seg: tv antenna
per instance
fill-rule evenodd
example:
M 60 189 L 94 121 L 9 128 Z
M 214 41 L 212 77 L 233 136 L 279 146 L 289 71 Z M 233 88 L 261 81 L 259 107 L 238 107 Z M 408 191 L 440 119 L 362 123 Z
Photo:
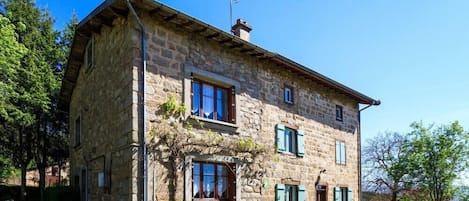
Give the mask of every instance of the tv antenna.
M 240 1 L 238 0 L 230 0 L 230 28 L 228 28 L 232 31 L 230 32 L 233 32 L 232 27 L 233 27 L 233 23 L 232 25 L 233 21 L 232 12 L 233 4 L 236 4 Z

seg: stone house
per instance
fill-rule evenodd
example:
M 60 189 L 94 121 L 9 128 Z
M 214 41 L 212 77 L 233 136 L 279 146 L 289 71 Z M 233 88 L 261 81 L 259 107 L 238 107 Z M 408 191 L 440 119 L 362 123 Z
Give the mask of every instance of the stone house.
M 379 102 L 287 58 L 259 47 L 249 41 L 250 25 L 239 19 L 230 34 L 153 0 L 107 0 L 80 22 L 76 31 L 61 89 L 61 106 L 69 112 L 70 134 L 70 172 L 71 184 L 79 187 L 82 200 L 208 200 L 323 201 L 360 200 L 360 111 Z M 165 118 L 160 107 L 170 99 L 188 108 L 182 111 L 182 119 Z M 165 133 L 164 125 L 171 125 L 184 130 L 180 133 Z M 172 119 L 172 125 L 163 123 Z M 194 125 L 191 130 L 185 125 Z

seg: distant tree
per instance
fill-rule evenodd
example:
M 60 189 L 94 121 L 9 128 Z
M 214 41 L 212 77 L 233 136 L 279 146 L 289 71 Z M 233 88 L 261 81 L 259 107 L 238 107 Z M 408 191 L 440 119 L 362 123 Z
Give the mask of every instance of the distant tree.
M 364 174 L 364 182 L 368 190 L 381 193 L 388 193 L 392 196 L 389 197 L 391 201 L 397 201 L 398 195 L 409 189 L 412 184 L 412 179 L 409 174 L 411 170 L 409 169 L 411 161 L 409 157 L 411 153 L 409 151 L 408 146 L 408 141 L 405 136 L 398 133 L 387 133 L 384 135 L 379 135 L 369 140 L 363 150 L 363 168 L 366 168 L 366 174 Z
M 5 179 L 7 179 L 16 176 L 17 171 L 9 159 L 4 157 L 0 156 L 0 183 L 3 183 Z
M 469 146 L 469 133 L 465 131 L 457 121 L 453 123 L 435 128 L 431 126 L 425 127 L 420 123 L 413 123 L 411 126 L 413 130 L 410 135 L 412 139 L 411 143 L 412 151 L 411 157 L 414 162 L 412 175 L 417 181 L 418 188 L 428 192 L 431 201 L 445 201 L 453 198 L 455 188 L 453 184 L 458 175 L 463 171 L 468 168 Z
M 468 201 L 469 199 L 469 186 L 460 186 L 458 187 L 457 187 L 455 198 L 460 201 Z

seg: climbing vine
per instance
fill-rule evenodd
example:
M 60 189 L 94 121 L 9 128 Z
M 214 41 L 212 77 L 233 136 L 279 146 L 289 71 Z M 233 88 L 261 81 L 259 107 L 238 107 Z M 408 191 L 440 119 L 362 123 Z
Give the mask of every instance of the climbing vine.
M 171 96 L 161 105 L 156 113 L 157 119 L 152 121 L 153 122 L 150 134 L 152 138 L 149 147 L 150 155 L 168 170 L 166 178 L 168 184 L 169 194 L 169 200 L 176 201 L 176 191 L 171 189 L 178 189 L 178 171 L 182 169 L 183 162 L 186 156 L 196 153 L 200 154 L 211 155 L 215 154 L 232 156 L 236 157 L 245 163 L 243 167 L 247 173 L 242 175 L 254 178 L 261 177 L 265 174 L 265 169 L 260 161 L 273 153 L 275 149 L 272 147 L 257 143 L 252 137 L 241 137 L 236 135 L 228 136 L 205 127 L 204 122 L 193 116 L 185 117 L 186 110 L 186 106 L 177 102 L 175 97 Z

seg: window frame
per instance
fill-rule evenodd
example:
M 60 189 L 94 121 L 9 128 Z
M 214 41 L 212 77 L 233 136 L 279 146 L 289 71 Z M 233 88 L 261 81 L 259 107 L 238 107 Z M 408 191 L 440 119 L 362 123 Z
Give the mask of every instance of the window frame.
M 283 94 L 283 98 L 285 103 L 291 105 L 295 104 L 294 103 L 294 88 L 288 85 L 284 85 Z M 287 95 L 287 91 L 289 95 L 288 97 Z
M 95 37 L 91 36 L 85 48 L 85 63 L 84 61 L 86 71 L 84 72 L 88 72 L 93 68 L 95 61 L 94 57 L 95 58 L 94 38 Z
M 75 147 L 77 147 L 81 145 L 82 139 L 82 120 L 81 115 L 78 115 L 74 122 L 75 142 Z
M 343 106 L 339 105 L 336 105 L 336 119 L 337 121 L 341 121 L 342 122 L 344 118 L 343 117 Z
M 284 134 L 284 141 L 285 153 L 297 154 L 298 150 L 298 145 L 297 129 L 294 129 L 289 127 L 285 127 Z M 287 132 L 289 132 L 290 130 L 290 138 L 287 143 Z M 290 147 L 290 151 L 289 149 Z
M 241 105 L 241 85 L 240 81 L 233 79 L 222 74 L 208 71 L 194 66 L 193 64 L 185 63 L 184 66 L 184 79 L 182 80 L 183 84 L 183 104 L 188 107 L 192 105 L 191 88 L 192 80 L 195 78 L 211 82 L 215 84 L 232 88 L 230 96 L 232 99 L 231 111 L 233 111 L 232 122 L 216 121 L 191 115 L 191 109 L 187 109 L 184 115 L 187 119 L 188 123 L 195 124 L 200 121 L 204 122 L 204 127 L 230 133 L 240 133 L 239 129 L 241 126 L 241 111 L 239 105 Z
M 191 187 L 192 186 L 191 190 L 192 200 L 206 200 L 210 199 L 217 200 L 234 201 L 236 194 L 236 186 L 233 181 L 236 180 L 235 168 L 235 164 L 229 163 L 222 163 L 202 161 L 192 161 L 192 168 L 191 179 L 194 181 L 194 164 L 200 164 L 199 177 L 199 182 L 198 186 L 199 192 L 204 192 L 204 185 L 205 187 L 204 180 L 205 175 L 204 166 L 207 165 L 214 165 L 214 169 L 213 176 L 214 178 L 213 197 L 204 197 L 204 193 L 201 193 L 199 198 L 196 198 L 194 193 L 194 182 L 193 181 Z M 219 179 L 223 177 L 223 176 L 218 175 L 218 167 L 220 166 L 225 167 L 227 171 L 226 179 L 227 189 L 227 198 L 218 198 L 218 188 L 219 187 L 218 183 Z
M 299 129 L 298 127 L 290 126 L 286 126 L 282 124 L 277 124 L 275 128 L 276 146 L 278 152 L 288 154 L 293 154 L 299 157 L 304 157 L 305 153 L 305 135 L 303 130 Z M 287 133 L 288 131 L 292 131 L 290 137 L 291 135 L 291 140 L 287 140 Z M 292 147 L 291 150 L 287 149 L 288 147 Z
M 213 83 L 202 79 L 196 78 L 192 78 L 191 87 L 191 114 L 201 118 L 206 119 L 230 123 L 235 123 L 234 112 L 236 112 L 232 109 L 234 102 L 232 95 L 234 87 L 228 87 Z M 203 88 L 205 85 L 213 87 L 213 92 L 212 96 L 213 100 L 213 119 L 205 117 L 203 114 L 204 110 L 203 106 L 204 102 L 203 101 L 204 97 Z M 226 93 L 226 103 L 222 105 L 226 106 L 226 120 L 218 120 L 218 104 L 217 90 L 221 89 Z M 195 115 L 193 111 L 194 105 L 194 83 L 199 83 L 199 91 L 198 95 L 199 99 L 199 114 Z

